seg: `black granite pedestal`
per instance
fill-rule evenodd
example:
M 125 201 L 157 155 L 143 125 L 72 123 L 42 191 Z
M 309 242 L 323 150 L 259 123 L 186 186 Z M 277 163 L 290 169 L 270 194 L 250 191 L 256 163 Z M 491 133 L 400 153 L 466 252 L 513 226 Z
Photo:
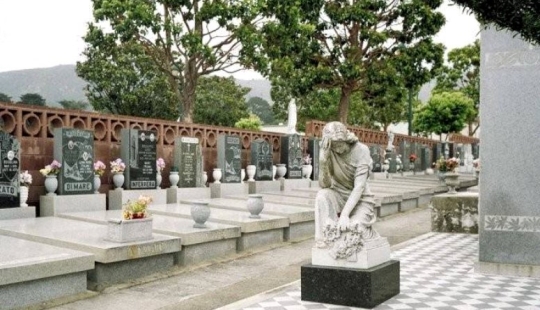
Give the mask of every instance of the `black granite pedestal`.
M 336 267 L 318 266 L 310 264 L 301 266 L 301 300 L 323 303 L 366 308 L 372 308 L 380 304 L 394 296 L 399 294 L 400 290 L 400 266 L 399 261 L 392 260 L 368 269 L 355 269 Z

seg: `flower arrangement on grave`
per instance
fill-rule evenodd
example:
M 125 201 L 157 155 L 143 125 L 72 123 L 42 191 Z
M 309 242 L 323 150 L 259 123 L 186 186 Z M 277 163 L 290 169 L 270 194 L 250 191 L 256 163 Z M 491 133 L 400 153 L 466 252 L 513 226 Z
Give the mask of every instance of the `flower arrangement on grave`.
M 27 170 L 19 174 L 20 185 L 22 186 L 29 187 L 33 180 L 32 177 L 32 176 Z
M 441 156 L 434 164 L 434 168 L 440 172 L 445 172 L 447 171 L 446 160 Z
M 480 159 L 478 158 L 474 160 L 473 160 L 472 164 L 473 164 L 474 169 L 478 171 L 480 170 Z
M 51 164 L 47 165 L 42 169 L 39 170 L 40 172 L 43 176 L 47 176 L 58 175 L 60 171 L 61 165 L 58 161 L 54 160 L 53 161 Z
M 160 157 L 156 161 L 157 172 L 160 173 L 162 172 L 166 165 L 164 159 Z
M 98 160 L 98 161 L 94 163 L 93 167 L 94 169 L 94 173 L 99 176 L 103 176 L 104 172 L 105 172 L 106 166 L 103 162 Z
M 110 161 L 111 168 L 111 172 L 114 173 L 123 173 L 126 167 L 121 158 L 117 158 L 117 159 L 111 162 Z
M 147 218 L 148 214 L 147 208 L 149 204 L 153 201 L 152 197 L 144 195 L 140 195 L 136 201 L 132 201 L 128 200 L 122 207 L 123 213 L 123 219 L 127 220 Z
M 453 157 L 448 159 L 447 158 L 446 163 L 447 171 L 450 172 L 454 172 L 454 171 L 459 165 L 459 159 Z
M 305 165 L 311 165 L 312 161 L 312 159 L 309 154 L 306 154 L 306 156 L 302 158 L 302 164 Z
M 415 162 L 417 158 L 416 154 L 412 153 L 414 154 L 410 154 L 409 159 L 410 162 L 413 163 Z

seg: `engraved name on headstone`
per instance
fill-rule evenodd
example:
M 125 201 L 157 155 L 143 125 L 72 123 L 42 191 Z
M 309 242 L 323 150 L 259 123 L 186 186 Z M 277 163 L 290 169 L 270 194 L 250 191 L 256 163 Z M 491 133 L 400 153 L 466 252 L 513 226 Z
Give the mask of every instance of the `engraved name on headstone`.
M 174 166 L 178 168 L 180 178 L 178 186 L 182 188 L 189 187 L 198 187 L 201 181 L 201 176 L 200 169 L 202 162 L 201 150 L 198 138 L 188 137 L 175 137 L 174 158 Z
M 291 135 L 281 136 L 281 151 L 280 157 L 281 163 L 287 164 L 287 171 L 286 178 L 291 179 L 302 179 L 302 155 L 303 155 L 300 136 L 296 134 Z
M 239 136 L 229 135 L 219 135 L 218 138 L 218 151 L 217 149 L 218 157 L 218 168 L 222 168 L 222 176 L 221 183 L 241 183 L 241 144 Z
M 4 132 L 0 132 L 0 208 L 8 208 L 19 207 L 20 203 L 19 195 L 20 185 L 19 180 L 20 158 L 20 142 L 13 136 Z
M 256 171 L 254 179 L 258 181 L 264 181 L 266 180 L 271 181 L 273 177 L 273 157 L 272 146 L 266 141 L 262 139 L 255 139 L 251 144 L 251 164 L 256 166 Z
M 62 164 L 58 178 L 58 195 L 69 195 L 94 194 L 94 172 L 93 168 L 94 156 L 94 136 L 93 131 L 69 128 L 54 128 L 54 158 Z
M 122 129 L 121 157 L 126 164 L 126 169 L 124 173 L 125 177 L 125 182 L 124 184 L 126 189 L 156 189 L 156 177 L 157 169 L 156 165 L 157 149 L 157 136 L 155 132 L 151 131 L 132 129 Z

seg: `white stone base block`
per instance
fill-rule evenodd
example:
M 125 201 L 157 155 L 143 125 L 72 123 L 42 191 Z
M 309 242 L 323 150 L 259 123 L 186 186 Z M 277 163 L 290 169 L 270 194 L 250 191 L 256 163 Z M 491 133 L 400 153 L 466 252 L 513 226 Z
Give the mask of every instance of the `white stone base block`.
M 211 192 L 210 188 L 204 187 L 182 188 L 176 187 L 172 187 L 167 189 L 167 203 L 178 203 L 182 199 L 211 199 Z
M 257 181 L 253 182 L 245 182 L 246 185 L 247 183 L 249 194 L 253 194 L 258 193 L 272 191 L 270 192 L 276 191 L 280 191 L 281 187 L 281 182 L 279 181 Z
M 34 207 L 14 207 L 16 208 L 12 208 L 0 209 L 0 220 L 16 219 L 21 218 L 31 218 L 36 217 L 36 208 Z
M 133 201 L 138 199 L 140 195 L 144 195 L 152 197 L 153 201 L 152 204 L 167 204 L 167 191 L 164 189 L 133 190 L 115 189 L 109 191 L 108 199 L 109 203 L 109 210 L 118 210 L 122 209 L 122 205 L 128 201 L 128 200 Z M 86 211 L 98 211 L 96 210 L 83 210 Z
M 506 264 L 501 263 L 481 262 L 476 262 L 474 266 L 474 272 L 477 273 L 491 275 L 511 276 L 514 277 L 525 277 L 540 278 L 540 265 L 528 265 Z
M 153 218 L 144 218 L 142 219 L 125 220 L 121 219 L 109 219 L 107 227 L 107 235 L 105 240 L 115 242 L 123 243 L 127 242 L 144 241 L 153 239 L 152 232 L 152 228 Z
M 44 195 L 40 196 L 40 217 L 51 216 L 55 216 L 62 213 L 72 212 L 93 211 L 101 211 L 106 210 L 106 194 L 89 194 L 85 195 Z
M 290 190 L 292 190 L 296 188 L 310 188 L 311 186 L 311 182 L 313 182 L 309 179 L 282 179 L 281 182 L 281 190 L 285 191 Z
M 222 198 L 231 195 L 241 195 L 248 194 L 248 189 L 244 183 L 210 183 L 211 194 L 211 198 Z
M 356 254 L 356 261 L 341 259 L 336 260 L 329 255 L 328 249 L 312 248 L 312 264 L 322 266 L 339 267 L 359 269 L 367 269 L 384 263 L 390 260 L 390 255 L 391 253 L 390 246 L 386 238 L 381 237 L 377 239 L 366 241 L 362 250 Z

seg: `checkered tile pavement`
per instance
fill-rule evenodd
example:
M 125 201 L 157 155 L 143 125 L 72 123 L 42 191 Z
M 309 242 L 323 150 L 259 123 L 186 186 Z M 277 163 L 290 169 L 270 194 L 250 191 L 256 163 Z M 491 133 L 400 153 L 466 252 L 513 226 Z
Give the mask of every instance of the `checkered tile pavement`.
M 392 258 L 400 260 L 401 276 L 400 294 L 373 309 L 380 310 L 409 309 L 421 310 L 428 309 L 452 309 L 463 310 L 486 309 L 540 309 L 540 279 L 481 275 L 473 272 L 473 263 L 478 257 L 478 236 L 465 234 L 429 233 L 420 240 L 394 252 Z M 270 298 L 241 309 L 248 310 L 271 310 L 360 309 L 340 306 L 301 301 L 300 283 L 296 282 Z

